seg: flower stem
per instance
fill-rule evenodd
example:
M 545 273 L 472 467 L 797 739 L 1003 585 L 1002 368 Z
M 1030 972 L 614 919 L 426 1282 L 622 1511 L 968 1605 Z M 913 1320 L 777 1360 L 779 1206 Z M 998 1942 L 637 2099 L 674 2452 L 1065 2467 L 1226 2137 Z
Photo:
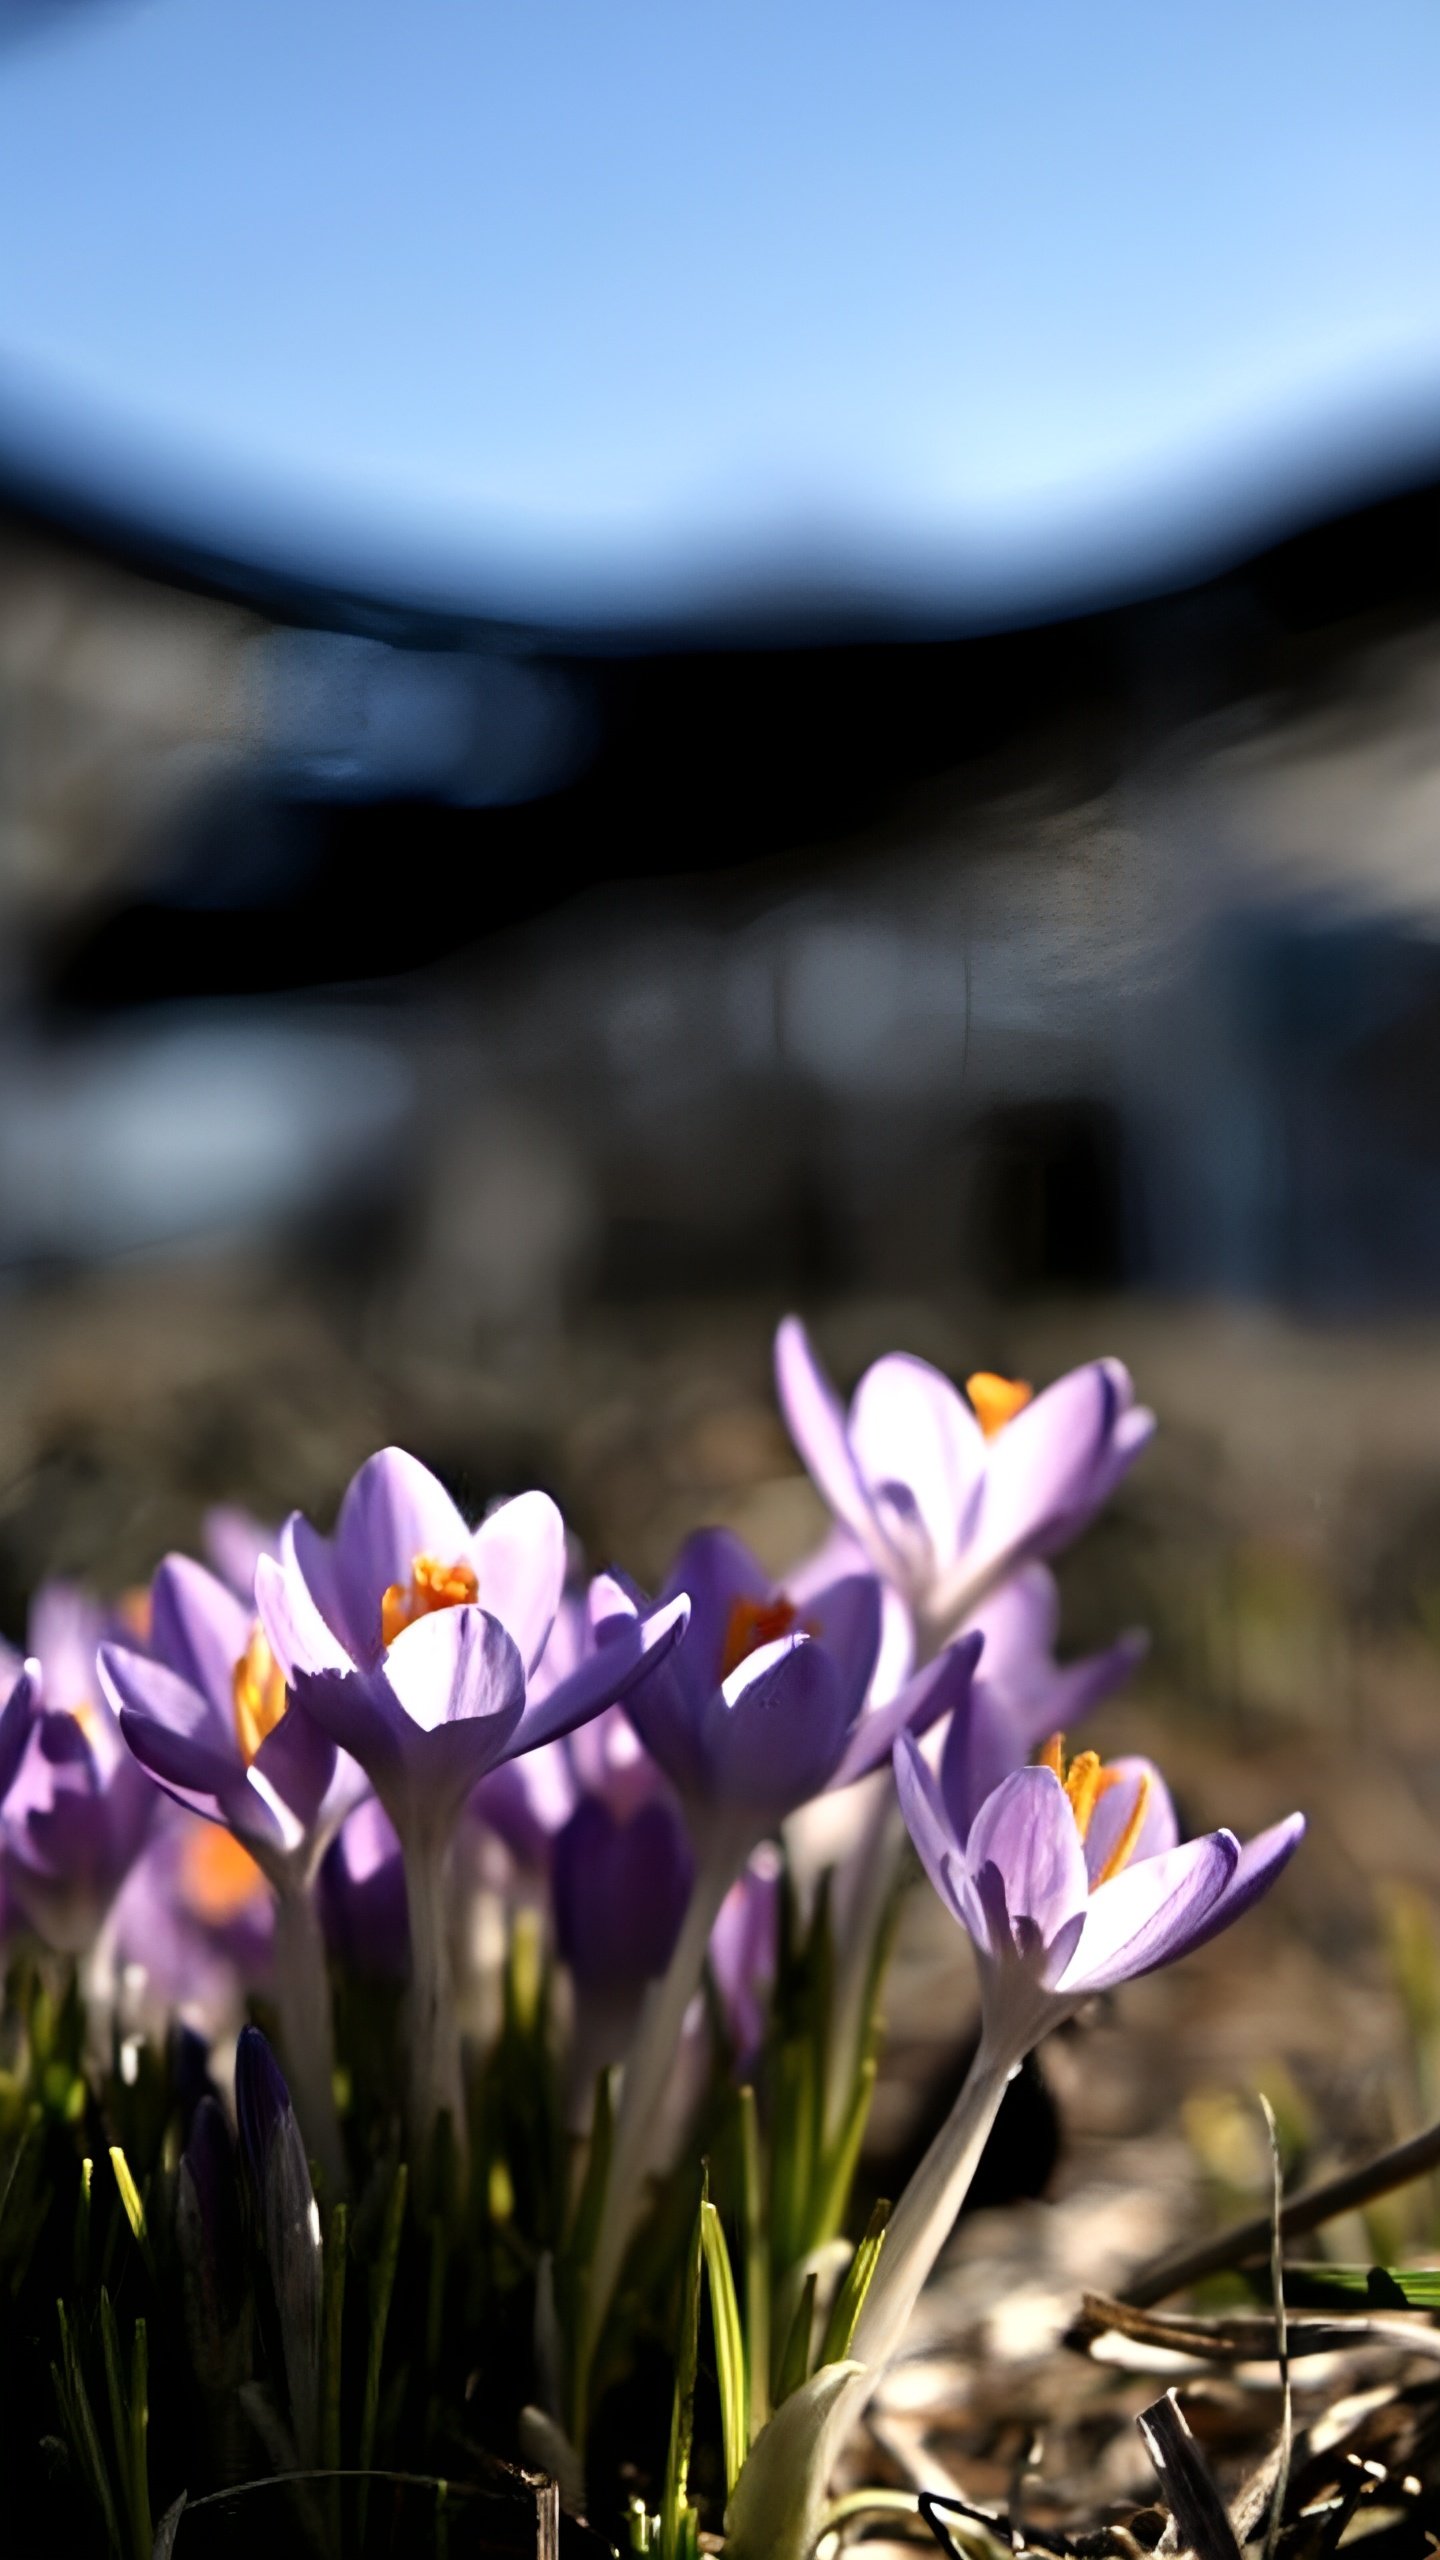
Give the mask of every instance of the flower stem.
M 448 1918 L 449 1841 L 438 1842 L 423 1835 L 403 1842 L 411 1944 L 410 2073 L 410 2133 L 413 2173 L 424 2186 L 428 2182 L 431 2146 L 442 2115 L 448 2114 L 462 2176 L 468 2143 Z
M 752 2449 L 737 2481 L 728 2510 L 725 2560 L 808 2560 L 823 2521 L 825 2488 L 842 2444 L 880 2381 L 884 2367 L 900 2343 L 919 2294 L 965 2198 L 1018 2056 L 983 2045 L 959 2097 L 892 2215 L 845 2364 L 823 2367 L 783 2403 Z
M 333 2199 L 344 2195 L 348 2178 L 334 2090 L 334 2053 L 332 2008 L 324 1939 L 310 1886 L 296 1875 L 276 1878 L 275 1961 L 280 2030 L 289 2085 L 299 2124 Z
M 728 1843 L 717 1843 L 700 1864 L 681 1932 L 666 1972 L 651 1988 L 624 2071 L 614 2131 L 610 2167 L 576 2345 L 572 2431 L 579 2442 L 584 2426 L 590 2366 L 635 2224 L 645 2179 L 655 2165 L 663 2122 L 662 2104 L 666 2083 L 675 2064 L 686 2010 L 701 1980 L 711 1931 L 723 1899 L 745 1858 Z
M 970 2186 L 1018 2058 L 1011 2053 L 996 2054 L 983 2044 L 949 2115 L 913 2175 L 887 2225 L 877 2267 L 858 2320 L 851 2346 L 851 2356 L 877 2374 L 898 2347 L 920 2292 L 948 2236 Z

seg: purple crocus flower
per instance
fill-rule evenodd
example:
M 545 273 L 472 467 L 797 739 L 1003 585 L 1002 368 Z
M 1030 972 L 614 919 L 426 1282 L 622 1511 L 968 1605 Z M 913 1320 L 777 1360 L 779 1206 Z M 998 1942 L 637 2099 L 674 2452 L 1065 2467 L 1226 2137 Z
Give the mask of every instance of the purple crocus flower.
M 694 1880 L 694 1860 L 678 1808 L 658 1796 L 627 1815 L 617 1814 L 599 1795 L 585 1795 L 552 1844 L 551 1883 L 557 1948 L 574 1984 L 576 2012 L 576 2082 L 588 2090 L 598 2069 L 618 2059 L 628 2046 L 647 1986 L 667 1970 L 684 1920 Z
M 904 2334 L 911 2312 L 964 2199 L 1014 2068 L 1044 2033 L 1090 1995 L 1180 1957 L 1235 1919 L 1269 1886 L 1298 1843 L 1304 1822 L 1295 1814 L 1243 1848 L 1227 1830 L 1182 1845 L 1164 1783 L 1148 1762 L 1128 1761 L 1105 1773 L 1095 1753 L 1083 1754 L 1064 1772 L 1052 1763 L 1008 1774 L 973 1814 L 952 1808 L 908 1734 L 895 1747 L 897 1784 L 907 1823 L 936 1890 L 975 1941 L 982 1979 L 983 2023 L 980 2050 L 960 2095 L 887 2224 L 882 2251 L 843 2363 L 824 2367 L 786 2400 L 762 2432 L 742 2470 L 727 2511 L 727 2550 L 741 2560 L 797 2560 L 814 2547 L 833 2460 Z
M 1225 1829 L 1182 1844 L 1165 1782 L 1149 1762 L 1132 1758 L 1106 1770 L 1093 1752 L 1082 1753 L 1064 1770 L 1058 1740 L 1043 1765 L 1012 1771 L 973 1811 L 967 1785 L 957 1786 L 953 1767 L 936 1780 L 907 1736 L 896 1749 L 896 1780 L 907 1826 L 938 1894 L 973 1938 L 981 1969 L 985 2042 L 1012 2066 L 1047 2029 L 1089 1996 L 1178 1958 L 1238 1918 L 1273 1881 L 1303 1836 L 1304 1818 L 1296 1813 L 1243 1846 Z
M 279 1555 L 279 1531 L 240 1506 L 216 1505 L 206 1510 L 202 1523 L 202 1541 L 205 1554 L 213 1570 L 242 1601 L 252 1602 L 256 1570 L 261 1557 Z
M 1099 1360 L 1073 1371 L 1034 1398 L 1013 1383 L 977 1373 L 968 1399 L 931 1365 L 904 1354 L 887 1355 L 865 1372 L 846 1414 L 818 1361 L 800 1320 L 790 1317 L 776 1335 L 776 1375 L 780 1401 L 797 1448 L 835 1515 L 860 1543 L 875 1570 L 902 1592 L 914 1613 L 923 1652 L 933 1651 L 1021 1562 L 1059 1550 L 1089 1522 L 1153 1433 L 1153 1416 L 1135 1405 L 1129 1374 L 1117 1360 Z
M 773 1583 L 740 1540 L 725 1530 L 697 1532 L 682 1548 L 660 1597 L 682 1589 L 690 1594 L 691 1616 L 685 1635 L 661 1665 L 647 1671 L 625 1698 L 626 1711 L 649 1752 L 679 1791 L 698 1845 L 721 1833 L 736 1843 L 739 1860 L 784 1817 L 827 1787 L 846 1785 L 884 1761 L 899 1730 L 932 1722 L 967 1693 L 978 1643 L 956 1646 L 873 1713 L 861 1717 L 881 1647 L 881 1587 L 870 1572 L 844 1575 L 799 1605 Z M 636 1599 L 617 1583 L 611 1586 L 616 1614 L 637 1613 Z
M 560 1512 L 546 1494 L 531 1491 L 499 1505 L 472 1531 L 447 1491 L 422 1463 L 398 1448 L 386 1448 L 365 1461 L 345 1491 L 333 1536 L 323 1537 L 297 1512 L 281 1531 L 278 1563 L 257 1569 L 257 1598 L 275 1654 L 292 1670 L 327 1671 L 342 1657 L 359 1670 L 373 1670 L 402 1631 L 450 1609 L 478 1604 L 510 1635 L 527 1677 L 538 1667 L 560 1605 L 566 1570 L 566 1539 Z
M 502 1841 L 521 1870 L 544 1877 L 549 1875 L 554 1844 L 561 1830 L 587 1796 L 599 1798 L 617 1819 L 626 1820 L 656 1798 L 673 1801 L 670 1787 L 619 1705 L 609 1706 L 573 1730 L 502 1765 L 484 1779 L 471 1798 L 469 1811 Z M 588 1591 L 567 1590 L 539 1666 L 527 1683 L 527 1707 L 538 1708 L 596 1654 L 599 1642 Z M 595 1588 L 595 1607 L 605 1616 L 613 1615 L 612 1585 L 603 1577 Z
M 781 1859 L 773 1844 L 761 1843 L 725 1897 L 710 1936 L 709 1963 L 728 2038 L 733 2071 L 742 2079 L 753 2069 L 763 2045 L 768 2016 L 768 1996 L 777 1972 L 779 1949 Z
M 332 2027 L 324 1948 L 311 1892 L 317 1868 L 342 1819 L 367 1791 L 360 1771 L 294 1703 L 292 1691 L 253 1612 L 223 1581 L 193 1560 L 172 1554 L 153 1577 L 147 1645 L 106 1643 L 99 1653 L 99 1677 L 134 1759 L 180 1804 L 228 1830 L 260 1867 L 276 1895 L 277 1983 L 286 2055 L 307 2133 L 332 2184 L 343 2180 L 343 2152 L 333 2092 Z
M 228 1830 L 163 1801 L 149 1837 L 118 1896 L 114 1912 L 114 1958 L 128 1986 L 136 1973 L 143 1977 L 142 1995 L 172 2008 L 211 2041 L 238 2028 L 246 1989 L 268 1983 L 272 1969 L 275 1897 L 262 1871 L 241 1843 Z
M 446 1879 L 453 1836 L 465 1802 L 490 1771 L 569 1732 L 616 1700 L 681 1637 L 689 1609 L 683 1594 L 642 1621 L 633 1614 L 596 1628 L 596 1642 L 571 1669 L 526 1691 L 540 1665 L 560 1604 L 566 1560 L 563 1525 L 548 1496 L 527 1494 L 498 1508 L 473 1535 L 433 1476 L 402 1452 L 386 1450 L 363 1466 L 344 1498 L 335 1537 L 324 1541 L 298 1517 L 286 1525 L 279 1562 L 261 1559 L 255 1594 L 268 1641 L 310 1724 L 363 1768 L 399 1837 L 405 1868 L 413 1964 L 411 2130 L 423 2168 L 433 2123 L 445 2111 L 464 2150 L 464 2105 L 453 1995 Z
M 967 1826 L 983 1802 L 1004 1777 L 1021 1768 L 1049 1737 L 1072 1729 L 1129 1676 L 1147 1649 L 1143 1634 L 1128 1632 L 1102 1651 L 1061 1667 L 1053 1656 L 1059 1620 L 1059 1592 L 1053 1576 L 1044 1564 L 1023 1567 L 979 1606 L 969 1624 L 983 1646 L 969 1701 L 950 1719 L 942 1760 L 944 1793 L 953 1817 Z
M 95 1648 L 106 1622 L 97 1604 L 73 1586 L 51 1582 L 37 1591 L 30 1614 L 31 1655 L 0 1716 L 0 1780 L 4 1780 L 0 1829 L 6 1885 L 25 1919 L 53 1947 L 78 1955 L 93 1945 L 146 1839 L 158 1801 L 156 1790 L 132 1761 L 97 1681 Z
M 218 1577 L 189 1557 L 167 1555 L 152 1581 L 148 1642 L 107 1642 L 100 1647 L 98 1675 L 134 1757 L 175 1800 L 229 1829 L 246 1847 L 278 1889 L 309 1882 L 341 1819 L 364 1791 L 355 1766 L 338 1760 L 333 1742 L 293 1707 L 284 1672 L 256 1619 L 255 1611 Z

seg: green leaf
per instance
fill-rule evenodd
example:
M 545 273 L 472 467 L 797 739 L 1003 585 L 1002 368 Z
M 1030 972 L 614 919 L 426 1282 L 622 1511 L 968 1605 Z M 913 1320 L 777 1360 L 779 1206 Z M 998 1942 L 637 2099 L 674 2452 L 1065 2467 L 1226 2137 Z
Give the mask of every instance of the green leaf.
M 321 2398 L 318 2440 L 320 2465 L 328 2469 L 339 2469 L 341 2454 L 341 2405 L 342 2347 L 348 2219 L 346 2205 L 340 2201 L 334 2208 L 323 2258 L 323 2284 Z
M 873 2053 L 861 2063 L 848 2109 L 824 2168 L 806 2245 L 809 2249 L 821 2246 L 842 2230 L 875 2088 L 877 2065 Z
M 686 2260 L 676 2359 L 676 2375 L 671 2428 L 660 2516 L 660 2560 L 684 2560 L 686 2518 L 694 2513 L 688 2506 L 688 2477 L 694 2425 L 694 2406 L 697 2366 L 704 2209 L 697 2216 Z
M 109 2147 L 109 2156 L 123 2208 L 135 2239 L 144 2248 L 147 2242 L 146 2215 L 143 2200 L 123 2150 L 118 2144 Z
M 385 2337 L 404 2224 L 408 2183 L 407 2166 L 398 2164 L 389 2197 L 378 2256 L 371 2270 L 369 2284 L 369 2341 L 357 2465 L 363 2474 L 372 2468 Z M 363 2546 L 369 2481 L 361 2479 L 357 2505 L 357 2542 Z
M 152 2560 L 153 2538 L 148 2476 L 148 2334 L 145 2320 L 137 2317 L 133 2334 L 129 2394 L 128 2470 L 130 2483 L 130 2511 L 136 2560 Z
M 706 2196 L 700 2205 L 700 2223 L 715 2343 L 727 2492 L 734 2486 L 749 2446 L 745 2346 L 729 2253 L 719 2212 Z
M 848 2357 L 855 2328 L 881 2252 L 886 2227 L 892 2207 L 887 2200 L 877 2202 L 862 2240 L 857 2244 L 851 2264 L 833 2302 L 818 2362 L 822 2366 L 843 2361 Z
M 749 2441 L 753 2441 L 769 2416 L 771 2267 L 758 2116 L 754 2089 L 746 2086 L 739 2093 L 742 2210 L 745 2242 L 746 2344 Z
M 63 2303 L 57 2304 L 62 2353 L 61 2367 L 51 2367 L 65 2428 L 101 2511 L 107 2538 L 116 2555 L 124 2551 L 113 2493 L 92 2408 Z
M 1417 2269 L 1371 2266 L 1289 2262 L 1284 2267 L 1285 2301 L 1301 2307 L 1321 2307 L 1338 2304 L 1348 2307 L 1401 2308 L 1440 2311 L 1440 2267 Z
M 776 2377 L 774 2398 L 777 2409 L 807 2380 L 811 2366 L 811 2348 L 818 2277 L 813 2268 L 806 2277 L 790 2324 Z

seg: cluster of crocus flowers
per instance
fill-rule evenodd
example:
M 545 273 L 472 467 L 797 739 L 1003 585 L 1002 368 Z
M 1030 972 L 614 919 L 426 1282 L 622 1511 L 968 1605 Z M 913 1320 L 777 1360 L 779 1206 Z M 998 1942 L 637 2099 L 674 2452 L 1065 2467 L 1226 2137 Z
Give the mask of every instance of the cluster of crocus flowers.
M 110 1617 L 72 1591 L 41 1594 L 21 1657 L 0 1668 L 0 1841 L 7 1925 L 87 1962 L 92 1979 L 139 1971 L 216 2042 L 239 2030 L 253 1994 L 274 2002 L 287 2087 L 241 2035 L 240 2134 L 275 2253 L 315 2179 L 331 2201 L 364 2181 L 334 2062 L 336 1973 L 405 1985 L 404 2148 L 422 2201 L 448 2125 L 448 2176 L 462 2189 L 476 2086 L 472 1986 L 483 1899 L 533 1916 L 569 1990 L 565 2083 L 588 2241 L 567 2296 L 572 2332 L 543 2356 L 551 2437 L 582 2462 L 593 2370 L 660 2172 L 677 2152 L 704 2067 L 744 2074 L 781 2142 L 768 1995 L 777 1970 L 781 1903 L 807 1891 L 802 1831 L 827 1841 L 836 1955 L 815 2105 L 817 2158 L 853 2162 L 876 1947 L 905 1835 L 975 1950 L 983 2018 L 979 2055 L 964 2095 L 889 2224 L 843 2372 L 810 2376 L 760 2428 L 731 2503 L 734 2553 L 802 2551 L 838 2430 L 892 2352 L 964 2191 L 1008 2077 L 1046 2029 L 1098 1991 L 1176 1958 L 1235 1918 L 1272 1880 L 1300 1836 L 1297 1816 L 1243 1848 L 1226 1830 L 1184 1844 L 1157 1768 L 1068 1750 L 1063 1738 L 1128 1674 L 1144 1647 L 1133 1635 L 1078 1663 L 1057 1661 L 1058 1592 L 1047 1561 L 1094 1517 L 1154 1428 L 1118 1362 L 1096 1361 L 1042 1391 L 981 1371 L 960 1387 L 908 1355 L 878 1360 L 844 1408 L 793 1318 L 777 1338 L 778 1393 L 800 1454 L 832 1513 L 831 1535 L 778 1580 L 728 1531 L 690 1536 L 652 1600 L 617 1569 L 587 1579 L 550 1496 L 521 1492 L 472 1523 L 418 1459 L 386 1448 L 359 1468 L 326 1535 L 297 1512 L 273 1535 L 236 1513 L 211 1519 L 208 1561 L 166 1556 L 147 1594 Z M 313 2436 L 313 2268 L 288 2393 L 300 2440 Z M 208 2117 L 189 2172 L 198 2193 L 227 2137 Z M 542 2269 L 536 2331 L 555 2318 Z

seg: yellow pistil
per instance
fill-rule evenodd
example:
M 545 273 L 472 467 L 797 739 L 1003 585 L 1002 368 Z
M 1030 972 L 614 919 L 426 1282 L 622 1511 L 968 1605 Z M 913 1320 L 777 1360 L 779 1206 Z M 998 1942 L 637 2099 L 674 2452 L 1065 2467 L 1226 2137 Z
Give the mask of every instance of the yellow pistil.
M 1096 1752 L 1084 1751 L 1067 1764 L 1063 1734 L 1055 1733 L 1041 1747 L 1036 1756 L 1036 1764 L 1050 1769 L 1060 1781 L 1070 1804 L 1081 1843 L 1086 1842 L 1096 1806 L 1102 1796 L 1122 1782 L 1123 1772 L 1104 1766 Z M 1139 1842 L 1152 1785 L 1148 1772 L 1142 1772 L 1137 1784 L 1134 1801 L 1122 1832 L 1090 1886 L 1092 1892 L 1127 1868 Z
M 184 1841 L 180 1862 L 182 1891 L 188 1904 L 200 1919 L 219 1926 L 237 1917 L 264 1882 L 252 1855 L 228 1831 L 207 1822 Z
M 760 1601 L 741 1597 L 732 1604 L 727 1624 L 721 1663 L 721 1680 L 725 1679 L 755 1650 L 792 1632 L 798 1623 L 797 1607 L 781 1594 L 771 1601 Z M 816 1630 L 807 1622 L 801 1631 L 812 1635 Z
M 1034 1391 L 1030 1384 L 988 1372 L 976 1372 L 966 1379 L 966 1394 L 985 1437 L 991 1439 L 1032 1400 Z
M 269 1733 L 278 1725 L 288 1706 L 285 1675 L 276 1661 L 258 1623 L 253 1629 L 244 1655 L 234 1666 L 232 1684 L 236 1732 L 244 1762 L 249 1766 Z
M 388 1647 L 404 1629 L 422 1617 L 450 1607 L 472 1604 L 478 1599 L 478 1579 L 472 1567 L 462 1560 L 447 1566 L 433 1555 L 422 1553 L 414 1557 L 409 1584 L 391 1584 L 382 1595 L 382 1640 Z

